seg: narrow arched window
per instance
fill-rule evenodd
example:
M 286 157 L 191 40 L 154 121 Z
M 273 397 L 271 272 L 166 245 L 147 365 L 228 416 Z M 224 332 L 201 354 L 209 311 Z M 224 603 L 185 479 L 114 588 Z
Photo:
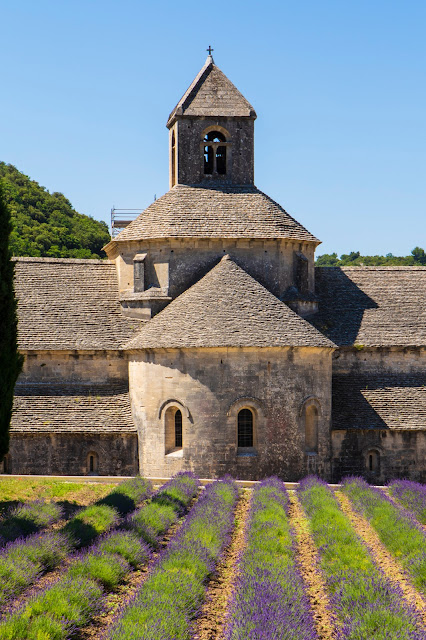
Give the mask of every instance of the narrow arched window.
M 238 414 L 238 447 L 253 447 L 254 438 L 253 419 L 253 414 L 251 410 L 247 408 L 241 409 Z
M 98 471 L 98 454 L 95 452 L 89 452 L 87 458 L 87 473 L 90 474 L 96 474 Z
M 313 404 L 309 404 L 305 409 L 305 453 L 317 453 L 318 447 L 318 408 Z
M 210 175 L 215 174 L 222 175 L 226 175 L 227 171 L 227 141 L 225 135 L 218 131 L 210 131 L 204 136 L 203 143 L 204 169 L 204 175 Z
M 182 414 L 180 410 L 178 409 L 175 414 L 174 418 L 175 424 L 175 447 L 178 448 L 182 448 Z
M 367 466 L 367 470 L 371 473 L 376 473 L 379 471 L 379 467 L 380 459 L 379 454 L 376 450 L 372 450 L 367 453 L 367 460 L 366 458 Z

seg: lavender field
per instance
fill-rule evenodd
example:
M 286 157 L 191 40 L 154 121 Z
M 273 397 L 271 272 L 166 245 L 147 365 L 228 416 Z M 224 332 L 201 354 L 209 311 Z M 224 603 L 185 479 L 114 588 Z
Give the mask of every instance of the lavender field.
M 398 480 L 381 490 L 370 486 L 361 478 L 346 478 L 336 490 L 314 476 L 303 479 L 293 491 L 277 478 L 268 478 L 246 490 L 228 476 L 203 487 L 192 473 L 181 473 L 159 487 L 140 477 L 94 491 L 91 500 L 89 487 L 67 502 L 56 497 L 69 495 L 69 488 L 44 489 L 43 494 L 14 487 L 12 500 L 5 483 L 0 520 L 0 640 L 293 640 L 426 640 L 426 491 L 424 485 Z

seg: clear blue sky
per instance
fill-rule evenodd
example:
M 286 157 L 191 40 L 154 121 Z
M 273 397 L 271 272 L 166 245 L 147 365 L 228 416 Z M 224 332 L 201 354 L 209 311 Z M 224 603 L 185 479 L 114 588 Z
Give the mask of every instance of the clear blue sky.
M 0 115 L 0 160 L 11 163 L 52 191 L 63 191 L 78 211 L 109 222 L 110 207 L 143 208 L 168 189 L 168 157 L 167 116 L 204 63 L 208 44 L 213 45 L 215 62 L 257 110 L 255 146 L 255 184 L 285 207 L 287 211 L 323 241 L 317 253 L 360 251 L 365 254 L 407 255 L 416 244 L 426 248 L 426 37 L 426 3 L 422 0 L 332 0 L 195 2 L 124 0 L 0 0 L 2 31 L 2 62 Z

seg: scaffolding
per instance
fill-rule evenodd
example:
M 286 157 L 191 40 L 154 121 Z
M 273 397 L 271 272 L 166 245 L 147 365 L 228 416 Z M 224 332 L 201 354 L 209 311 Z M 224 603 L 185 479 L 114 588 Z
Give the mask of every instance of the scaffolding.
M 142 211 L 142 209 L 116 209 L 114 206 L 111 210 L 111 236 L 112 238 L 116 237 L 121 230 L 128 226 L 131 222 L 137 218 Z

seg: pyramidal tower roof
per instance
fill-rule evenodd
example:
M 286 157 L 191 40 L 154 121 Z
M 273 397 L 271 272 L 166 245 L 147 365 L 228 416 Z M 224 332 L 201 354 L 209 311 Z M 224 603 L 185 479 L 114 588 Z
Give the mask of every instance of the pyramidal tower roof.
M 166 126 L 171 127 L 177 117 L 213 116 L 218 117 L 245 117 L 255 119 L 257 114 L 251 105 L 226 76 L 215 64 L 211 55 L 209 55 L 204 65 L 192 83 L 171 113 Z
M 124 345 L 126 349 L 178 348 L 205 347 L 322 347 L 335 348 L 334 344 L 310 324 L 294 312 L 226 255 L 220 262 L 200 280 L 168 305 L 164 310 L 159 313 L 128 342 Z

